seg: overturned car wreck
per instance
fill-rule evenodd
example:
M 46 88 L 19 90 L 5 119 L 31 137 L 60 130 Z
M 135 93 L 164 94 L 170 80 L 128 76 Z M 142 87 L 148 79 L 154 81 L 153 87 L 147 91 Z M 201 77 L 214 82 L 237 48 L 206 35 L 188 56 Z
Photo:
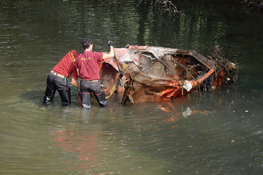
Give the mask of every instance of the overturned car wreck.
M 116 91 L 123 94 L 121 103 L 125 104 L 129 102 L 134 104 L 134 103 L 146 101 L 159 101 L 168 100 L 191 93 L 196 89 L 203 89 L 208 90 L 220 86 L 223 81 L 228 80 L 236 81 L 238 71 L 237 64 L 231 62 L 222 55 L 217 47 L 214 48 L 212 56 L 207 58 L 194 51 L 160 47 L 127 45 L 125 48 L 115 48 L 115 58 L 105 60 L 101 65 L 101 80 L 103 83 L 105 88 L 105 92 L 108 98 Z

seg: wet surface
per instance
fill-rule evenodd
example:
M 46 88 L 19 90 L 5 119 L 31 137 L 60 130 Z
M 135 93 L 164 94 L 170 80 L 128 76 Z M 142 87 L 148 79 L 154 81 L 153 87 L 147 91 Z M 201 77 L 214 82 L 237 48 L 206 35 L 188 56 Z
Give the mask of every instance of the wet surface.
M 0 174 L 98 174 L 259 174 L 263 171 L 262 131 L 262 100 L 263 96 L 262 85 L 262 45 L 263 37 L 262 32 L 263 16 L 256 13 L 247 11 L 236 5 L 228 4 L 212 4 L 207 1 L 198 2 L 194 1 L 183 2 L 175 0 L 178 10 L 183 10 L 183 15 L 169 15 L 159 8 L 150 3 L 140 3 L 132 1 L 88 1 L 57 1 L 4 1 L 0 1 L 0 48 L 1 68 L 0 107 L 1 112 L 0 123 Z M 81 53 L 82 49 L 80 44 L 83 37 L 91 37 L 94 41 L 94 51 L 108 51 L 107 41 L 112 40 L 117 47 L 123 47 L 127 44 L 148 45 L 194 50 L 204 55 L 210 54 L 206 47 L 211 48 L 217 44 L 226 52 L 229 46 L 233 47 L 228 56 L 238 55 L 237 60 L 240 64 L 239 80 L 237 84 L 223 84 L 221 88 L 211 92 L 194 92 L 188 96 L 165 102 L 146 102 L 133 105 L 120 106 L 121 94 L 115 94 L 108 100 L 109 106 L 101 109 L 94 100 L 90 111 L 84 111 L 78 106 L 77 90 L 72 87 L 72 103 L 70 107 L 62 107 L 57 93 L 54 101 L 49 107 L 41 106 L 49 70 L 69 51 L 74 49 Z

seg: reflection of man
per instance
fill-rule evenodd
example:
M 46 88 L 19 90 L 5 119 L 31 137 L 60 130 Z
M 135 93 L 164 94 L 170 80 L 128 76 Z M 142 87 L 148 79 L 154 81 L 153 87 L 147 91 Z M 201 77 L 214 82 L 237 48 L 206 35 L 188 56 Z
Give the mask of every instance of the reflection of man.
M 58 63 L 50 72 L 48 75 L 47 81 L 47 85 L 46 89 L 43 103 L 48 106 L 53 99 L 56 90 L 58 90 L 61 100 L 63 105 L 69 105 L 71 102 L 71 97 L 70 88 L 68 85 L 68 78 L 72 73 L 72 77 L 71 81 L 72 85 L 78 88 L 77 75 L 75 63 L 76 61 L 76 57 L 78 56 L 77 51 L 73 50 L 69 52 L 68 52 Z
M 84 51 L 77 59 L 76 64 L 78 76 L 81 80 L 80 82 L 80 86 L 81 100 L 83 108 L 89 109 L 91 106 L 91 93 L 93 93 L 100 106 L 105 107 L 107 106 L 107 102 L 105 96 L 104 89 L 101 83 L 100 82 L 99 67 L 98 63 L 100 63 L 105 59 L 113 58 L 114 56 L 114 50 L 113 43 L 109 40 L 108 44 L 110 47 L 110 52 L 108 53 L 104 53 L 93 51 L 93 42 L 91 39 L 87 38 L 82 40 L 82 44 Z
M 74 122 L 67 126 L 56 126 L 52 130 L 54 131 L 51 133 L 53 136 L 53 142 L 54 140 L 56 146 L 62 147 L 64 157 L 61 159 L 63 159 L 60 163 L 68 165 L 68 167 L 74 166 L 80 169 L 90 170 L 89 168 L 102 165 L 103 160 L 104 161 L 101 157 L 100 149 L 98 148 L 102 148 L 102 141 L 98 138 L 102 134 L 97 131 L 92 129 L 89 125 L 84 125 L 87 127 L 85 128 L 79 129 L 78 125 Z M 77 164 L 74 163 L 76 162 L 72 162 L 69 160 L 75 160 L 75 153 L 78 155 L 77 158 L 82 161 Z M 73 156 L 72 152 L 74 153 L 74 157 L 70 157 Z M 66 159 L 70 161 L 65 161 L 64 159 Z M 92 111 L 90 110 L 84 110 L 87 111 Z

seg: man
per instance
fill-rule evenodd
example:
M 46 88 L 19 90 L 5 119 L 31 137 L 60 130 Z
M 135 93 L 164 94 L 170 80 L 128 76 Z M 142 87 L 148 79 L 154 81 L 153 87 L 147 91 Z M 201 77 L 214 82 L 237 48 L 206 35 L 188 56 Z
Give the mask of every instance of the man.
M 78 56 L 76 63 L 78 77 L 81 79 L 80 84 L 80 91 L 81 97 L 82 107 L 87 109 L 91 108 L 91 94 L 92 92 L 101 107 L 105 107 L 107 106 L 107 102 L 105 96 L 104 89 L 100 81 L 99 67 L 99 63 L 100 63 L 105 59 L 113 58 L 114 56 L 114 50 L 113 43 L 109 40 L 108 44 L 110 48 L 110 52 L 108 53 L 104 53 L 93 51 L 93 42 L 90 38 L 83 39 L 82 44 L 82 45 L 84 49 L 84 52 Z
M 56 90 L 58 90 L 63 106 L 64 105 L 68 106 L 71 102 L 71 95 L 70 88 L 68 85 L 68 78 L 72 73 L 72 77 L 71 81 L 72 85 L 78 88 L 79 85 L 77 81 L 77 75 L 75 61 L 76 63 L 76 58 L 78 57 L 78 53 L 74 50 L 68 52 L 58 63 L 50 72 L 48 75 L 47 81 L 47 85 L 46 89 L 43 103 L 48 106 L 53 99 Z

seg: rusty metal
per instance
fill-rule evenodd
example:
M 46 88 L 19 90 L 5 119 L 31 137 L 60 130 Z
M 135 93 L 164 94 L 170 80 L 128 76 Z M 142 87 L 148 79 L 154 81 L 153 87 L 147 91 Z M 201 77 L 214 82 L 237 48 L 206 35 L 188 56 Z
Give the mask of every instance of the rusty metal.
M 201 87 L 205 84 L 213 87 L 220 86 L 226 73 L 224 72 L 235 71 L 236 68 L 235 63 L 230 62 L 225 58 L 220 57 L 220 52 L 216 51 L 212 57 L 207 58 L 195 51 L 149 46 L 139 46 L 129 45 L 124 48 L 115 48 L 115 58 L 107 60 L 102 64 L 101 77 L 106 77 L 107 71 L 110 76 L 109 80 L 101 79 L 104 83 L 106 88 L 105 91 L 106 95 L 116 89 L 112 89 L 113 86 L 109 82 L 116 82 L 120 69 L 124 74 L 121 80 L 124 87 L 119 86 L 116 91 L 123 93 L 122 100 L 123 105 L 128 102 L 135 103 L 146 101 L 156 101 L 169 100 L 180 96 L 189 94 L 197 88 L 195 87 Z M 112 66 L 111 68 L 102 65 L 108 64 Z M 112 71 L 113 67 L 116 72 Z M 112 69 L 110 71 L 106 69 Z

